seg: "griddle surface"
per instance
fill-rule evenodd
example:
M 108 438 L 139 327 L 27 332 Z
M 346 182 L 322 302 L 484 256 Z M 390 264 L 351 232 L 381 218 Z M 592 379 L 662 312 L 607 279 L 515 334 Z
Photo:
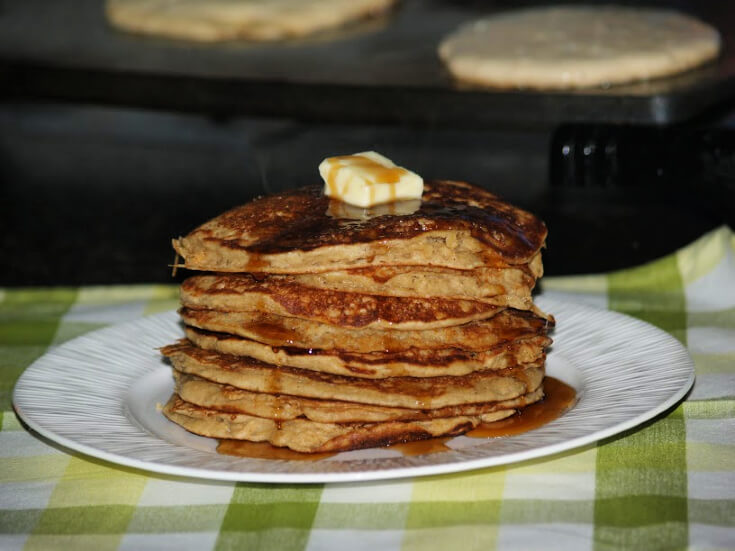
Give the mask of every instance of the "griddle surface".
M 734 90 L 735 58 L 733 39 L 735 16 L 725 3 L 676 4 L 678 9 L 692 13 L 719 28 L 724 38 L 725 51 L 718 61 L 680 76 L 630 85 L 571 92 L 501 91 L 461 86 L 452 81 L 436 56 L 436 47 L 442 37 L 463 22 L 491 12 L 515 7 L 501 3 L 404 0 L 391 15 L 312 38 L 269 44 L 238 42 L 209 45 L 134 35 L 111 28 L 105 20 L 103 0 L 68 0 L 64 2 L 28 0 L 3 3 L 0 9 L 0 75 L 4 97 L 38 98 L 227 114 L 287 115 L 303 119 L 484 126 L 495 124 L 554 124 L 571 121 L 665 124 L 691 119 L 726 100 Z

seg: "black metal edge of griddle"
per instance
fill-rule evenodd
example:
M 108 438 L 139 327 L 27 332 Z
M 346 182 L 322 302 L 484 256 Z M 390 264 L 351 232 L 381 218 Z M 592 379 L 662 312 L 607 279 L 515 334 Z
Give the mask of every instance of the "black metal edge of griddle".
M 0 101 L 47 101 L 149 109 L 200 114 L 225 118 L 242 116 L 287 117 L 302 121 L 392 124 L 402 124 L 420 127 L 495 128 L 499 125 L 510 127 L 553 127 L 561 123 L 596 123 L 665 125 L 680 123 L 702 115 L 702 109 L 714 109 L 735 95 L 735 78 L 729 78 L 713 86 L 704 84 L 690 86 L 678 91 L 649 96 L 637 95 L 591 94 L 581 103 L 577 92 L 540 94 L 535 92 L 464 90 L 445 88 L 294 83 L 226 78 L 216 79 L 183 75 L 170 75 L 54 66 L 0 58 Z

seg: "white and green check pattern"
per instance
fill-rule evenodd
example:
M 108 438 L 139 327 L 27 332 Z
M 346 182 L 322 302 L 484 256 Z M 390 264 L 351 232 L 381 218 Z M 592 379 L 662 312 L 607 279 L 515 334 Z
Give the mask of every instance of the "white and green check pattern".
M 631 314 L 666 330 L 686 345 L 695 361 L 697 381 L 687 400 L 673 411 L 622 435 L 594 445 L 546 459 L 464 473 L 381 483 L 296 486 L 198 481 L 154 475 L 64 451 L 25 431 L 16 418 L 10 400 L 13 384 L 21 372 L 48 349 L 84 332 L 177 306 L 175 286 L 136 286 L 0 290 L 0 549 L 241 550 L 470 550 L 735 549 L 735 234 L 722 227 L 675 254 L 641 267 L 605 275 L 545 279 L 542 292 Z

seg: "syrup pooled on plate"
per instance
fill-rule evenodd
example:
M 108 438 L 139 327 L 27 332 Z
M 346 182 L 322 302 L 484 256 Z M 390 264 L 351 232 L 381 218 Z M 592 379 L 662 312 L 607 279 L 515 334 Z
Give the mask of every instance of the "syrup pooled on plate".
M 547 376 L 544 380 L 545 396 L 543 400 L 522 409 L 520 413 L 499 421 L 481 425 L 464 435 L 473 438 L 491 438 L 517 435 L 540 427 L 558 418 L 571 408 L 576 403 L 576 392 L 574 388 L 555 378 Z M 315 461 L 337 455 L 334 453 L 301 453 L 285 448 L 276 447 L 269 444 L 235 440 L 220 440 L 217 449 L 218 453 L 252 458 L 290 460 Z M 387 449 L 395 450 L 406 456 L 415 456 L 442 452 L 452 450 L 446 444 L 451 438 L 445 437 L 393 444 Z
M 516 435 L 538 428 L 561 416 L 576 403 L 576 391 L 570 386 L 556 378 L 547 376 L 544 380 L 545 396 L 543 400 L 522 409 L 520 413 L 499 421 L 480 425 L 464 435 L 473 438 L 492 438 Z M 388 448 L 401 452 L 405 456 L 413 456 L 452 450 L 446 444 L 451 438 L 440 438 L 392 445 Z
M 287 460 L 316 461 L 334 456 L 334 453 L 303 453 L 292 450 L 288 448 L 274 446 L 266 442 L 253 442 L 242 440 L 237 440 L 221 439 L 217 447 L 217 452 L 221 454 L 260 459 L 279 460 Z
M 576 392 L 574 388 L 555 378 L 546 376 L 544 380 L 544 387 L 545 397 L 540 401 L 523 408 L 520 413 L 499 421 L 481 425 L 465 434 L 465 436 L 476 438 L 490 438 L 517 435 L 540 427 L 561 416 L 576 403 Z
M 399 452 L 405 456 L 414 456 L 443 452 L 452 450 L 445 444 L 452 438 L 448 437 L 442 437 L 395 444 L 388 446 L 388 449 L 394 450 Z

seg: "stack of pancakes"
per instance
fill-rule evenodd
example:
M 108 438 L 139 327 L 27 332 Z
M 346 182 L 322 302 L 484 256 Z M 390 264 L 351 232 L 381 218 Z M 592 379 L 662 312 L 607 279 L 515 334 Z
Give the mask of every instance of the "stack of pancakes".
M 499 420 L 542 398 L 545 353 L 554 319 L 535 308 L 530 294 L 542 270 L 540 254 L 547 228 L 534 216 L 504 202 L 482 189 L 458 181 L 425 182 L 422 200 L 353 211 L 323 195 L 319 186 L 307 187 L 261 198 L 225 213 L 173 243 L 186 268 L 206 272 L 186 279 L 181 288 L 181 314 L 187 338 L 162 350 L 174 367 L 175 393 L 163 410 L 167 417 L 192 432 L 216 438 L 265 442 L 303 452 L 333 452 L 464 433 L 481 423 Z

